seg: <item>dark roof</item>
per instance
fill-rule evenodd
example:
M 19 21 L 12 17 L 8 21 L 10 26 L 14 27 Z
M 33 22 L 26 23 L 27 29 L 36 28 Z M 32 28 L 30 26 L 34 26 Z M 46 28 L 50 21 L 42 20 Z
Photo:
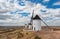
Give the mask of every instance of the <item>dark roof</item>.
M 32 25 L 30 22 L 29 25 Z
M 37 19 L 41 20 L 41 18 L 37 15 L 33 18 L 34 20 Z

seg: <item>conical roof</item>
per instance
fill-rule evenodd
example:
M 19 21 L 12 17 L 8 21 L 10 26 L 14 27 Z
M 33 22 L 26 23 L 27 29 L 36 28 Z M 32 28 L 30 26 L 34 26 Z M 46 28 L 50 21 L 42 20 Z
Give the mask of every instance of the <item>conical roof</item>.
M 37 19 L 41 20 L 41 18 L 37 15 L 33 18 L 34 20 Z

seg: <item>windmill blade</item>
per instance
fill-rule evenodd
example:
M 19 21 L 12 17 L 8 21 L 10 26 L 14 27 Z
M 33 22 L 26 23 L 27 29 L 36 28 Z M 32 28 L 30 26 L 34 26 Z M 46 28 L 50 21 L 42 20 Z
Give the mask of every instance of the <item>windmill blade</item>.
M 34 9 L 32 13 L 32 19 L 34 15 Z
M 30 22 L 31 23 L 33 21 L 34 11 L 33 9 L 32 16 Z
M 52 29 L 48 26 L 50 25 L 48 25 L 40 18 L 43 23 L 50 29 Z

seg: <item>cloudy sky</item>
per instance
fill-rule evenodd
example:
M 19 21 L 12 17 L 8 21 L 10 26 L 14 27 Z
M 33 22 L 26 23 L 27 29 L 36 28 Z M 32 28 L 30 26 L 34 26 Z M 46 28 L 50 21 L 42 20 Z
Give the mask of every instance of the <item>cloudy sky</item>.
M 50 25 L 55 26 L 60 26 L 60 0 L 0 0 L 0 26 L 9 26 L 7 25 L 11 26 L 15 25 L 14 26 L 18 25 L 19 26 L 24 25 L 29 23 L 32 15 L 33 9 L 34 11 L 34 17 L 37 13 L 41 18 L 42 20 L 50 26 Z

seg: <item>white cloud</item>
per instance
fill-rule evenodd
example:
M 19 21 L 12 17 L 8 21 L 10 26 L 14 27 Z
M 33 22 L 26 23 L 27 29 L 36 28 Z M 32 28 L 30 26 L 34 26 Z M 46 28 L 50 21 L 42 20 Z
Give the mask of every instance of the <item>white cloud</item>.
M 29 18 L 28 20 L 28 17 L 23 17 L 20 15 L 16 13 L 15 15 L 13 14 L 14 15 L 10 14 L 8 13 L 10 12 L 5 12 L 2 14 L 0 14 L 4 16 L 5 15 L 10 15 L 12 17 L 7 19 L 5 18 L 7 17 L 3 18 L 7 20 L 0 20 L 1 25 L 0 23 L 1 26 L 2 24 L 5 25 L 23 25 L 23 24 L 28 22 Z M 8 2 L 9 3 L 5 3 L 5 9 L 3 10 L 7 9 L 11 9 L 11 11 L 15 12 L 17 9 L 22 10 L 25 12 L 28 12 L 26 11 L 31 12 L 30 9 L 31 11 L 30 7 L 29 10 L 26 6 L 22 7 L 19 5 L 18 5 L 16 1 L 15 1 L 14 5 L 13 5 Z M 1 8 L 4 8 L 2 6 L 4 5 L 2 4 Z M 3 12 L 1 11 L 0 11 L 1 13 Z M 28 9 L 23 9 L 26 8 Z
M 49 22 L 46 23 L 50 26 L 60 26 L 60 20 L 53 20 Z
M 60 1 L 53 4 L 54 5 L 60 5 Z
M 55 20 L 56 18 L 53 17 L 55 17 L 56 13 L 58 16 L 60 9 L 47 9 L 46 6 L 41 5 L 43 4 L 34 4 L 28 1 L 26 1 L 24 0 L 25 6 L 21 6 L 17 4 L 19 3 L 15 2 L 17 1 L 15 0 L 13 4 L 13 5 L 9 3 L 7 4 L 6 2 L 6 8 L 10 10 L 11 8 L 11 11 L 15 12 L 17 10 L 23 10 L 23 12 L 30 12 L 31 14 L 27 16 L 29 17 L 23 17 L 22 15 L 16 14 L 20 12 L 18 12 L 15 14 L 10 14 L 9 12 L 5 13 L 3 13 L 3 15 L 7 15 L 11 16 L 10 20 L 9 18 L 6 20 L 0 20 L 0 23 L 3 23 L 1 24 L 0 25 L 4 24 L 2 25 L 22 25 L 26 23 L 27 24 L 30 20 L 33 10 L 34 8 L 34 17 L 37 13 L 40 17 L 41 15 L 41 19 L 43 16 L 43 18 L 48 17 L 50 17 L 54 18 L 54 19 L 53 20 Z M 44 13 L 43 15 L 42 12 L 39 10 L 48 10 L 45 12 Z M 44 21 L 47 23 L 49 22 L 52 21 L 52 20 L 47 20 L 49 21 L 47 22 L 48 21 Z M 48 0 L 43 0 L 46 1 L 50 1 Z M 32 7 L 32 5 L 33 5 L 33 6 Z M 12 6 L 13 6 L 13 7 L 12 8 Z M 51 16 L 52 15 L 54 16 Z M 43 20 L 44 20 L 45 19 L 43 19 Z M 51 24 L 49 24 L 49 25 L 50 25 Z M 53 25 L 54 25 L 54 24 L 53 23 Z
M 7 2 L 7 0 L 0 0 L 0 2 Z
M 43 2 L 49 2 L 51 0 L 43 0 Z

